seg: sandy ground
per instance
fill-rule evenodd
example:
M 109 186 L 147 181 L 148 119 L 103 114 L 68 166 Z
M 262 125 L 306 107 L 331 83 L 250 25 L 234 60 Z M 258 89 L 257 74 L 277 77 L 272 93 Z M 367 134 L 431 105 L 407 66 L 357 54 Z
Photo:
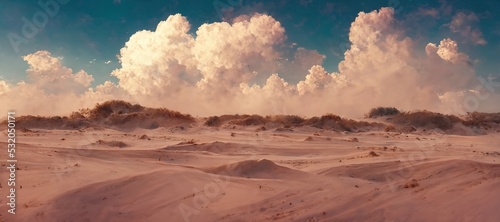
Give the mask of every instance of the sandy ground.
M 187 129 L 177 128 L 146 130 L 138 129 L 130 132 L 90 129 L 75 131 L 51 130 L 35 130 L 17 133 L 17 202 L 15 215 L 7 214 L 6 196 L 8 192 L 6 162 L 2 161 L 1 191 L 0 206 L 1 221 L 121 221 L 373 221 L 500 221 L 500 151 L 498 147 L 500 134 L 477 136 L 457 136 L 428 133 L 408 134 L 379 132 L 345 133 L 328 131 L 305 127 L 277 131 L 273 129 L 261 131 L 254 127 L 216 128 L 199 126 Z M 0 135 L 1 147 L 6 147 L 6 136 L 4 132 Z

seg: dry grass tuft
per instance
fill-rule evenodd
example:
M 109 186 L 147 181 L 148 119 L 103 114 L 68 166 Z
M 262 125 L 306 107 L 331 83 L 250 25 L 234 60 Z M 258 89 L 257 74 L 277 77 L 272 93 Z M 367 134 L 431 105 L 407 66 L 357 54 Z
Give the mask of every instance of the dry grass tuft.
M 399 114 L 400 112 L 399 110 L 393 107 L 378 107 L 370 110 L 368 114 L 366 114 L 366 117 L 371 118 L 379 117 L 384 116 L 391 116 Z
M 477 127 L 486 129 L 490 129 L 499 128 L 500 126 L 500 113 L 484 113 L 474 112 L 472 113 L 468 113 L 464 118 L 463 124 L 466 126 L 473 127 Z
M 204 125 L 212 127 L 218 127 L 222 125 L 222 122 L 220 117 L 216 116 L 212 116 L 208 118 L 204 124 Z
M 188 123 L 194 123 L 195 119 L 191 116 L 163 108 L 145 108 L 139 105 L 133 105 L 124 101 L 112 100 L 101 104 L 97 104 L 93 109 L 82 109 L 78 112 L 74 112 L 68 116 L 61 117 L 61 116 L 44 117 L 38 116 L 22 116 L 17 118 L 17 124 L 19 127 L 30 128 L 57 129 L 70 129 L 79 130 L 90 127 L 101 127 L 122 129 L 137 128 L 143 128 L 150 129 Z
M 390 122 L 404 126 L 410 126 L 423 128 L 428 129 L 433 129 L 437 128 L 445 131 L 452 129 L 455 124 L 463 121 L 459 118 L 452 115 L 448 115 L 426 111 L 417 111 L 415 112 L 403 112 L 395 116 L 389 120 Z

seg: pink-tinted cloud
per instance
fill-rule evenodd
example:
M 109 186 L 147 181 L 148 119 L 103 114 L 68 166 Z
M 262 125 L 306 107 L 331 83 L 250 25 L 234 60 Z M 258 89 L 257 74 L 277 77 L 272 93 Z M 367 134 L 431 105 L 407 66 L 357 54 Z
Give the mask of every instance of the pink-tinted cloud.
M 293 58 L 289 62 L 283 57 L 287 52 L 285 30 L 278 21 L 269 15 L 257 14 L 237 17 L 234 21 L 205 24 L 197 28 L 196 35 L 191 34 L 191 26 L 187 19 L 179 14 L 170 16 L 164 21 L 160 22 L 154 31 L 140 31 L 134 34 L 120 51 L 119 60 L 122 66 L 111 73 L 119 79 L 117 83 L 108 82 L 91 88 L 92 76 L 83 71 L 75 72 L 63 65 L 61 60 L 42 50 L 24 57 L 30 66 L 27 70 L 30 80 L 13 85 L 0 81 L 0 103 L 28 114 L 63 114 L 110 99 L 121 99 L 155 107 L 164 107 L 201 116 L 232 113 L 284 114 L 317 115 L 332 113 L 352 117 L 360 117 L 371 108 L 378 106 L 394 106 L 405 110 L 424 109 L 445 112 L 464 112 L 464 102 L 468 96 L 474 96 L 479 83 L 468 55 L 460 51 L 457 42 L 446 37 L 439 44 L 429 43 L 425 48 L 421 48 L 399 28 L 392 8 L 383 8 L 377 11 L 359 13 L 350 28 L 349 37 L 351 47 L 345 53 L 345 58 L 339 65 L 339 73 L 328 73 L 322 65 L 324 56 L 315 51 L 302 48 L 292 51 Z M 11 98 L 16 94 L 16 102 Z M 493 102 L 484 100 L 488 105 Z M 491 95 L 490 99 L 499 98 Z
M 465 38 L 469 40 L 473 43 L 479 45 L 483 45 L 487 44 L 486 40 L 483 37 L 483 33 L 477 28 L 472 27 L 479 21 L 477 16 L 473 13 L 467 14 L 463 12 L 458 12 L 453 18 L 451 22 L 448 26 L 453 33 L 458 33 Z

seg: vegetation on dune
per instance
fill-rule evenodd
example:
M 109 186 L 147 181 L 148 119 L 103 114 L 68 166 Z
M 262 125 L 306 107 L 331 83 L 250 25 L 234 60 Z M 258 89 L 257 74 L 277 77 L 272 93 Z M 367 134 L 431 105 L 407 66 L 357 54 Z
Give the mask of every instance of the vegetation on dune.
M 466 126 L 477 127 L 492 128 L 499 125 L 500 123 L 500 113 L 484 113 L 474 112 L 472 113 L 468 113 L 464 118 L 464 122 L 462 123 Z
M 387 121 L 403 126 L 410 126 L 419 128 L 432 129 L 437 128 L 443 130 L 448 130 L 452 129 L 455 124 L 463 122 L 463 120 L 456 116 L 452 115 L 447 115 L 439 113 L 436 113 L 428 111 L 417 111 L 413 112 L 402 112 L 394 116 Z
M 312 117 L 308 119 L 294 115 L 283 115 L 265 116 L 265 117 L 257 115 L 224 115 L 219 117 L 215 116 L 209 117 L 205 122 L 205 126 L 220 126 L 224 124 L 227 124 L 243 126 L 258 126 L 272 124 L 285 127 L 285 128 L 305 126 L 309 126 L 317 128 L 341 131 L 352 131 L 372 127 L 382 128 L 385 124 L 376 123 L 372 123 L 347 119 L 342 118 L 336 115 L 330 114 L 319 117 Z
M 400 114 L 400 112 L 397 108 L 391 107 L 378 107 L 370 110 L 368 114 L 366 114 L 366 117 L 371 118 L 386 116 L 390 116 Z
M 123 128 L 144 128 L 151 129 L 163 126 L 169 126 L 178 124 L 195 122 L 195 119 L 190 115 L 162 108 L 146 108 L 139 105 L 133 105 L 125 101 L 112 100 L 97 105 L 91 109 L 82 109 L 67 116 L 62 117 L 60 116 L 45 117 L 37 116 L 24 116 L 18 117 L 16 121 L 18 126 L 29 128 L 62 129 L 80 129 L 92 126 L 99 126 Z
M 366 116 L 370 118 L 385 117 L 388 124 L 373 122 L 359 121 L 348 119 L 332 114 L 328 114 L 318 117 L 305 118 L 297 115 L 274 115 L 270 116 L 250 115 L 230 115 L 212 116 L 205 119 L 204 126 L 219 127 L 224 125 L 251 126 L 257 126 L 264 130 L 268 128 L 288 129 L 293 132 L 292 127 L 301 127 L 305 126 L 328 130 L 341 131 L 359 131 L 380 130 L 388 132 L 399 132 L 410 133 L 419 129 L 439 129 L 447 132 L 454 128 L 456 124 L 467 127 L 486 129 L 500 129 L 500 113 L 482 113 L 474 112 L 460 117 L 426 111 L 403 112 L 393 107 L 378 107 L 370 110 Z M 53 129 L 80 129 L 90 127 L 101 127 L 122 129 L 143 128 L 150 129 L 195 123 L 196 119 L 189 115 L 163 108 L 148 108 L 140 105 L 118 100 L 112 100 L 99 104 L 91 109 L 82 109 L 67 116 L 56 116 L 46 117 L 29 115 L 18 117 L 15 123 L 22 129 L 36 128 Z

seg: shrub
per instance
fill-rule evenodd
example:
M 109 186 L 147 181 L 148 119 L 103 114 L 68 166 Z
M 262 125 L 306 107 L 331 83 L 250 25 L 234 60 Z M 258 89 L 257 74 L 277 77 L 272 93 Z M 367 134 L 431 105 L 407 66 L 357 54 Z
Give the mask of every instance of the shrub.
M 233 120 L 231 123 L 238 125 L 244 126 L 261 125 L 266 124 L 268 121 L 263 117 L 259 115 L 250 115 L 252 116 L 248 116 L 241 119 Z
M 269 120 L 270 118 L 270 122 L 281 124 L 287 126 L 295 126 L 300 125 L 305 122 L 305 119 L 299 116 L 295 115 L 278 115 L 276 116 L 268 117 Z
M 438 128 L 442 130 L 447 130 L 452 129 L 455 123 L 458 123 L 463 121 L 456 116 L 430 112 L 428 111 L 417 111 L 415 112 L 404 112 L 399 114 L 390 120 L 390 121 L 394 123 L 399 124 L 406 126 L 420 127 L 430 129 Z
M 472 112 L 474 113 L 469 113 L 465 116 L 463 124 L 467 126 L 484 127 L 493 124 L 500 124 L 500 113 L 486 113 Z
M 223 124 L 222 123 L 222 122 L 220 117 L 216 116 L 212 116 L 210 117 L 205 121 L 204 125 L 213 127 L 217 127 Z
M 370 110 L 368 114 L 366 115 L 368 118 L 372 118 L 384 116 L 390 116 L 399 114 L 400 112 L 399 110 L 393 107 L 378 107 Z
M 144 110 L 144 107 L 141 106 L 136 104 L 137 105 L 132 105 L 131 103 L 119 100 L 110 100 L 112 101 L 107 101 L 101 104 L 98 103 L 94 108 L 88 111 L 88 118 L 92 119 L 93 120 L 97 120 L 106 118 L 112 114 L 116 113 L 117 114 L 124 114 L 134 112 L 140 112 Z
M 190 115 L 162 108 L 145 108 L 139 105 L 133 105 L 125 101 L 112 100 L 101 104 L 97 104 L 93 109 L 80 109 L 79 112 L 74 112 L 67 117 L 55 116 L 50 117 L 30 116 L 22 116 L 17 118 L 19 127 L 32 128 L 59 129 L 80 129 L 91 126 L 97 126 L 102 125 L 110 127 L 127 128 L 134 128 L 136 127 L 152 129 L 162 126 L 168 126 L 185 123 L 190 123 L 196 120 Z

